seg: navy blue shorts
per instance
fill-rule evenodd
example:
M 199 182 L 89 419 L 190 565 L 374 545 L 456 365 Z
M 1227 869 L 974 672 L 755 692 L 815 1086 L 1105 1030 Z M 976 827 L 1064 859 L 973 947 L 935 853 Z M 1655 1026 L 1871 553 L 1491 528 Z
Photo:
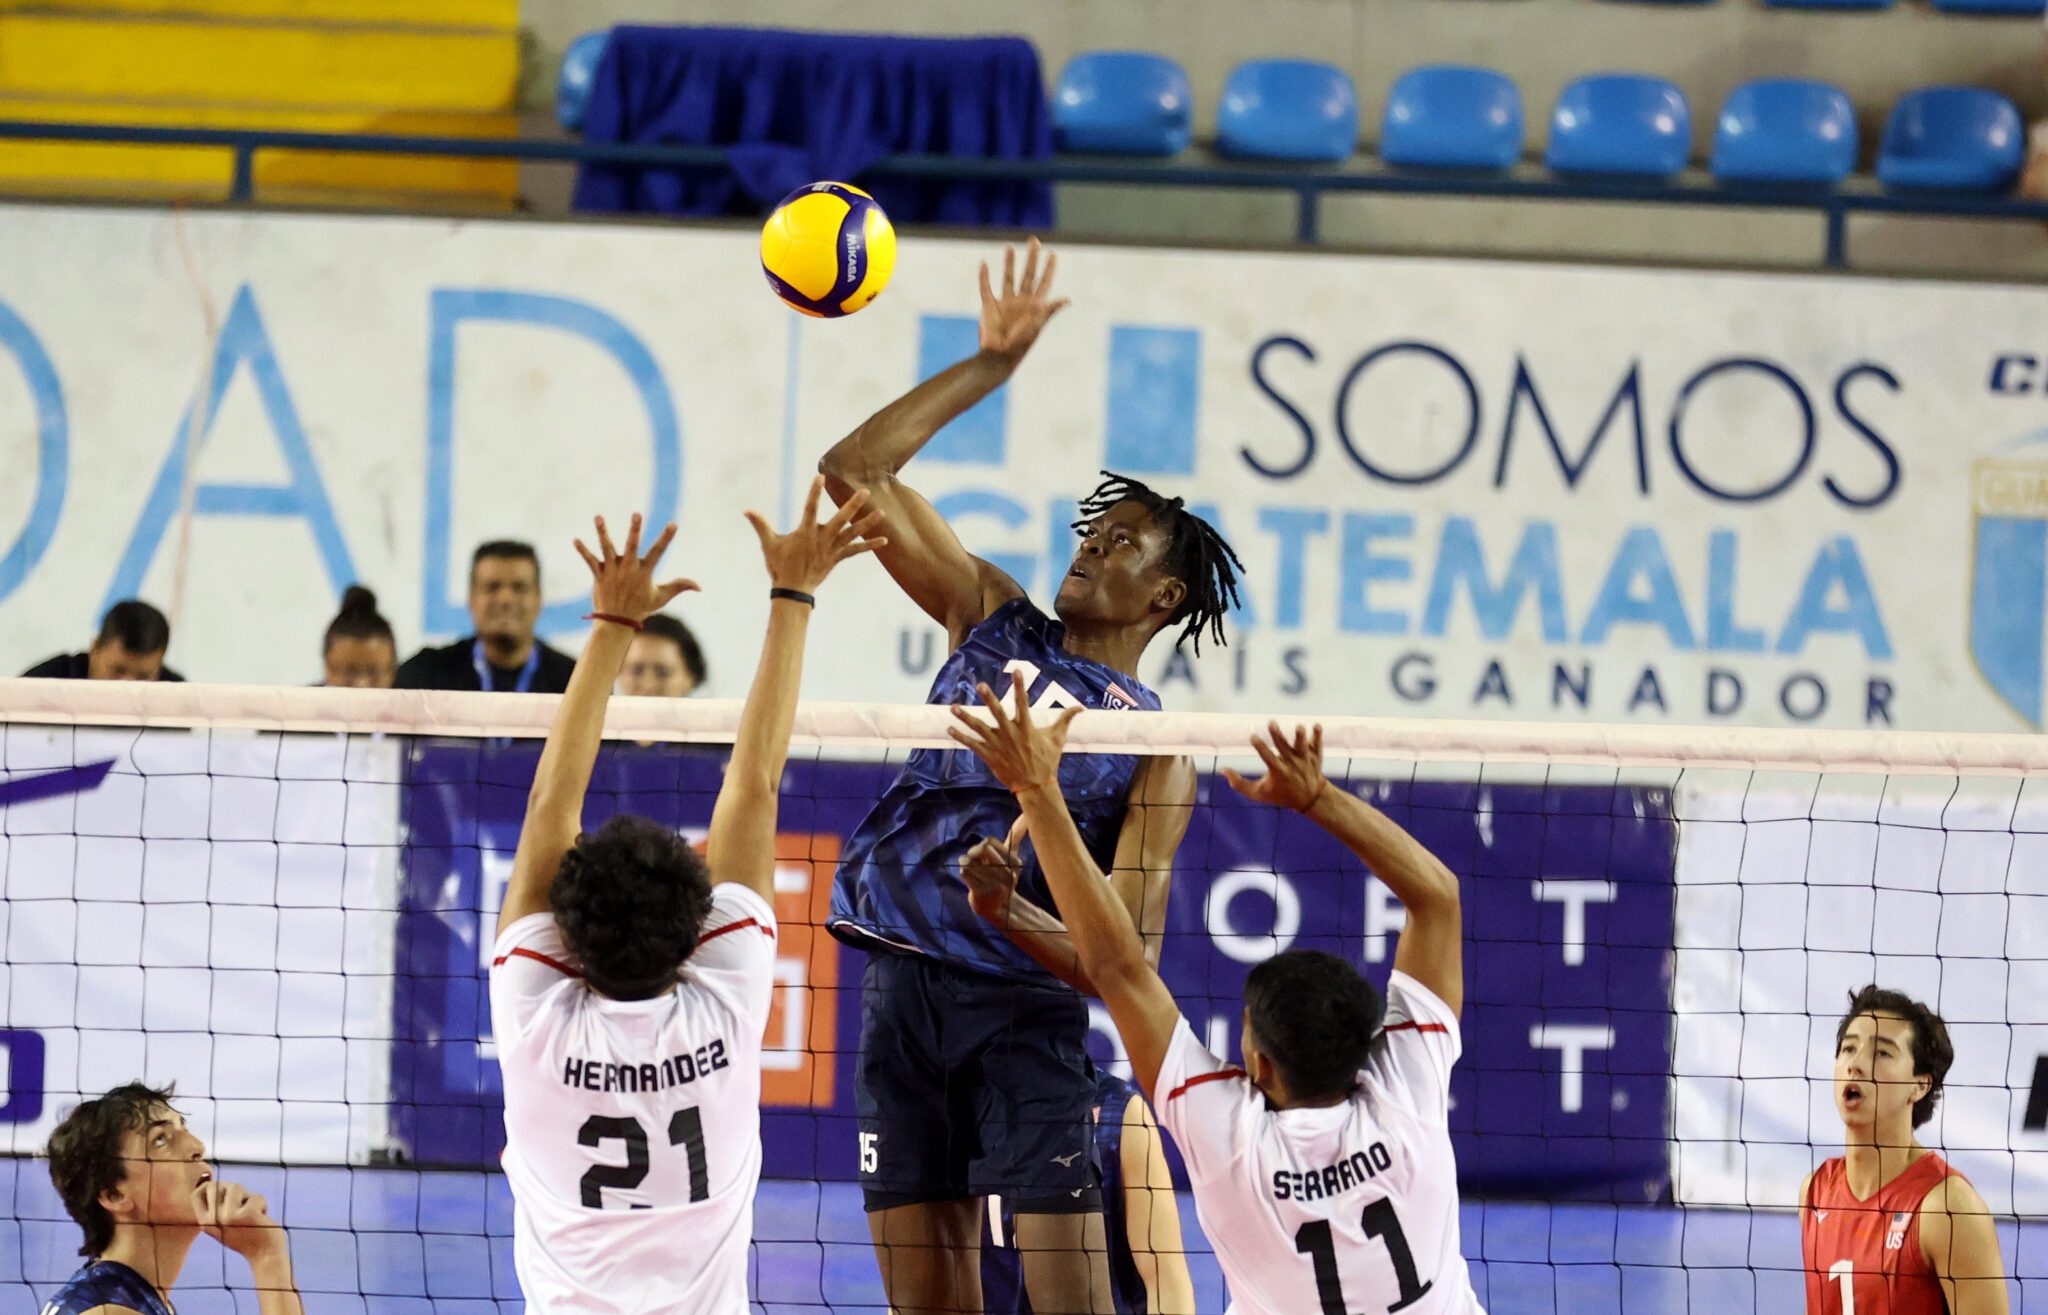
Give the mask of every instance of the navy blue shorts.
M 871 954 L 863 981 L 861 1046 L 855 1081 L 861 1181 L 867 1210 L 998 1195 L 1021 1213 L 1084 1213 L 1101 1208 L 1093 1145 L 1094 1070 L 1084 1047 L 1090 1019 L 1083 998 L 1061 987 L 1038 987 L 981 974 L 917 954 Z

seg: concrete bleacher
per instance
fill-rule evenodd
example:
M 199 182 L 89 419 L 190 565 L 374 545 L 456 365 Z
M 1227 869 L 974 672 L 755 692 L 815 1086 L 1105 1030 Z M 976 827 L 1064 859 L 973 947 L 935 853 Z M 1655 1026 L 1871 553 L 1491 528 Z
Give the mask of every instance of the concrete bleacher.
M 520 46 L 518 0 L 0 0 L 0 117 L 101 124 L 385 133 L 506 138 L 516 135 Z M 518 170 L 510 163 L 277 150 L 257 157 L 256 194 L 261 201 L 508 209 L 518 200 Z M 13 142 L 0 155 L 0 186 L 9 191 L 217 199 L 232 180 L 232 156 L 216 148 Z

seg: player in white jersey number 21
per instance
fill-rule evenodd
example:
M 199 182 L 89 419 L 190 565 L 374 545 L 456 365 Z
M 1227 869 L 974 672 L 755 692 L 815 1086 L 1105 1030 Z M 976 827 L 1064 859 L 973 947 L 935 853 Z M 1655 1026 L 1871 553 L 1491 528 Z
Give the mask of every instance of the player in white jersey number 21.
M 779 537 L 751 512 L 773 583 L 766 639 L 701 859 L 678 835 L 645 819 L 616 815 L 594 832 L 579 835 L 585 795 L 600 743 L 606 705 L 634 632 L 691 582 L 655 583 L 653 571 L 675 532 L 670 525 L 642 557 L 637 515 L 621 552 L 598 520 L 599 556 L 576 544 L 594 574 L 594 628 L 558 710 L 538 767 L 499 923 L 489 993 L 505 1093 L 506 1172 L 515 1200 L 514 1261 L 529 1311 L 639 1315 L 744 1315 L 753 1201 L 760 1173 L 760 1050 L 772 992 L 777 928 L 772 906 L 778 792 L 791 730 L 813 591 L 839 561 L 874 546 L 857 540 L 880 523 L 854 498 L 823 526 L 816 522 L 820 485 L 813 484 L 801 525 Z
M 1234 1315 L 1365 1315 L 1382 1310 L 1423 1315 L 1480 1311 L 1460 1247 L 1456 1168 L 1448 1128 L 1448 1083 L 1460 1046 L 1462 919 L 1458 879 L 1399 825 L 1322 775 L 1320 728 L 1251 742 L 1269 771 L 1255 781 L 1225 770 L 1231 785 L 1251 799 L 1300 811 L 1348 846 L 1401 899 L 1407 914 L 1385 1000 L 1345 959 L 1319 952 L 1289 950 L 1256 967 L 1247 978 L 1242 1070 L 1204 1048 L 1144 953 L 1127 914 L 1113 898 L 1071 821 L 1056 776 L 1071 710 L 1052 723 L 1036 722 L 1021 696 L 1013 716 L 985 685 L 986 718 L 957 708 L 954 738 L 974 750 L 1013 793 L 1082 968 L 1104 998 L 1126 1046 L 1136 1077 L 1186 1161 L 1198 1212 L 1232 1293 Z M 1010 845 L 970 851 L 966 863 L 1003 870 Z

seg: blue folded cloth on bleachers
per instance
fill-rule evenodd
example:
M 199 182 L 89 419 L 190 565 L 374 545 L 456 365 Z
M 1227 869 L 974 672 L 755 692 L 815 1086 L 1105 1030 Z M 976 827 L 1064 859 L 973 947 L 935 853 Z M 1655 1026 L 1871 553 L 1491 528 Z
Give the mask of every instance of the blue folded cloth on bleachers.
M 860 181 L 897 223 L 1044 227 L 1053 219 L 1050 183 L 858 177 L 873 161 L 892 154 L 956 154 L 1006 160 L 1049 158 L 1053 134 L 1036 50 L 1022 38 L 930 39 L 727 28 L 617 27 L 596 72 L 582 129 L 587 141 L 730 146 L 732 170 L 584 164 L 573 197 L 577 210 L 702 215 L 753 214 L 800 186 L 819 180 Z

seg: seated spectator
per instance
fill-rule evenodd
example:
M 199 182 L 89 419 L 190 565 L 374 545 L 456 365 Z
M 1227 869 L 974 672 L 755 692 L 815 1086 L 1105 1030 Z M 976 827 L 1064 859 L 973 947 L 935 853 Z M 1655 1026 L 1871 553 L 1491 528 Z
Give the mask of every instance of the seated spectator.
M 170 1103 L 173 1093 L 133 1081 L 74 1108 L 52 1133 L 47 1150 L 51 1178 L 60 1198 L 84 1234 L 80 1254 L 89 1259 L 42 1309 L 44 1315 L 83 1315 L 111 1312 L 161 1313 L 170 1311 L 170 1295 L 202 1231 L 247 1260 L 262 1315 L 304 1315 L 284 1229 L 268 1212 L 266 1198 L 214 1176 L 204 1144 Z
M 25 677 L 133 681 L 183 681 L 183 676 L 163 664 L 171 629 L 163 613 L 146 602 L 132 599 L 117 603 L 105 614 L 98 636 L 86 652 L 59 655 L 40 662 L 23 673 Z
M 645 618 L 642 631 L 632 637 L 616 692 L 631 696 L 684 697 L 694 692 L 706 679 L 706 665 L 702 650 L 692 632 L 678 619 L 661 612 Z
M 345 592 L 338 613 L 327 628 L 323 642 L 324 686 L 333 687 L 392 689 L 397 668 L 395 635 L 387 619 L 379 613 L 375 593 L 360 585 L 350 585 Z
M 468 602 L 475 632 L 443 648 L 424 648 L 399 667 L 395 679 L 396 688 L 564 693 L 575 664 L 570 656 L 536 640 L 535 628 L 543 605 L 538 557 L 531 545 L 514 541 L 491 541 L 480 546 L 473 555 Z

